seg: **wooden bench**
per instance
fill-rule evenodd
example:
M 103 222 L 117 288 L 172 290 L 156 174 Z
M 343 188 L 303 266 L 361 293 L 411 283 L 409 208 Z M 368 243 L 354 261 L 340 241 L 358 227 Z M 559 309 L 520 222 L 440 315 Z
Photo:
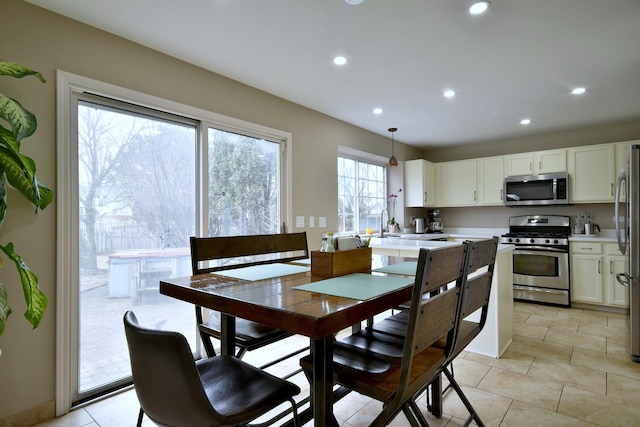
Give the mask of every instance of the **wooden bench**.
M 309 253 L 306 232 L 297 233 L 220 237 L 191 237 L 190 242 L 193 274 L 213 273 L 236 268 L 294 261 L 309 258 Z M 246 351 L 250 351 L 283 339 L 291 335 L 284 331 L 241 318 L 236 318 L 236 339 L 235 344 L 238 349 L 237 357 L 242 357 Z M 205 322 L 202 307 L 196 305 L 196 318 L 200 335 L 206 352 L 209 357 L 214 356 L 215 352 L 211 338 L 221 339 L 221 315 L 217 312 L 211 312 Z M 290 354 L 284 357 L 274 361 L 264 366 L 269 366 L 294 354 Z M 297 354 L 306 349 L 300 349 Z

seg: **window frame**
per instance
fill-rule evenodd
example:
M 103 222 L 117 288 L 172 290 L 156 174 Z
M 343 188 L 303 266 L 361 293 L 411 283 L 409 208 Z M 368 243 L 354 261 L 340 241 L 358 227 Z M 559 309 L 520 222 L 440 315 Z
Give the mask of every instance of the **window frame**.
M 359 164 L 362 163 L 379 167 L 383 169 L 384 182 L 382 183 L 383 193 L 383 197 L 378 199 L 383 201 L 383 209 L 387 207 L 389 175 L 388 160 L 380 156 L 347 147 L 339 146 L 337 160 L 339 164 L 340 158 L 351 160 L 356 162 L 356 191 L 359 187 Z M 356 193 L 356 208 L 354 222 L 355 226 L 355 230 L 344 230 L 339 228 L 339 233 L 344 233 L 357 234 L 365 232 L 365 228 L 360 229 L 360 196 Z M 341 214 L 339 211 L 340 201 L 339 203 L 340 194 L 338 191 L 338 222 Z M 340 171 L 338 163 L 337 175 L 337 180 L 340 180 Z M 376 223 L 378 228 L 374 227 L 374 231 L 379 231 L 380 223 Z M 338 189 L 341 184 L 338 181 Z

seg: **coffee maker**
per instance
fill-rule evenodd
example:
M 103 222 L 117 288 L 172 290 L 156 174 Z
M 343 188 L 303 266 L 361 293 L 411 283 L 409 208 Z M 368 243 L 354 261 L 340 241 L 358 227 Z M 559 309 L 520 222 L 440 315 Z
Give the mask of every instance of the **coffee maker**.
M 428 215 L 428 228 L 427 233 L 441 233 L 443 228 L 443 224 L 440 215 L 439 209 L 433 209 L 427 211 Z

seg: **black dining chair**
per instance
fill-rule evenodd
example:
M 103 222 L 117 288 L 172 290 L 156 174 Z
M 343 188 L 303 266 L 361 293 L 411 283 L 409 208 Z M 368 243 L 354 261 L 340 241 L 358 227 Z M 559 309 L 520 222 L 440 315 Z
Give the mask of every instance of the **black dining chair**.
M 154 330 L 141 327 L 133 311 L 127 311 L 123 318 L 131 365 L 134 386 L 141 407 L 137 423 L 139 427 L 145 414 L 157 425 L 181 427 L 214 426 L 232 426 L 245 425 L 284 403 L 291 402 L 294 425 L 299 426 L 296 404 L 293 397 L 300 393 L 300 388 L 291 382 L 278 378 L 235 357 L 222 355 L 194 361 L 190 347 L 185 337 L 178 332 Z

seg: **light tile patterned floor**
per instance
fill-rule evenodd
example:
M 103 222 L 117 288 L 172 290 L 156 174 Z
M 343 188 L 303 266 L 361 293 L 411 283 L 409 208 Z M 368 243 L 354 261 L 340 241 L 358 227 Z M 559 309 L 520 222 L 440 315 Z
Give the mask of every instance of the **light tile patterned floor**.
M 640 426 L 640 363 L 633 363 L 628 356 L 628 316 L 589 310 L 556 308 L 524 303 L 514 303 L 514 341 L 502 358 L 495 359 L 464 352 L 454 364 L 456 377 L 487 426 Z M 41 424 L 41 427 L 66 426 L 119 427 L 136 425 L 138 405 L 134 391 L 130 390 L 73 411 L 64 417 Z M 335 404 L 335 414 L 341 426 L 348 427 L 367 426 L 380 410 L 380 403 L 355 393 L 351 394 Z M 421 398 L 418 402 L 431 425 L 455 427 L 463 424 L 466 413 L 455 393 L 448 392 L 444 401 L 444 416 L 436 419 L 427 413 L 425 399 Z M 303 394 L 308 394 L 308 384 L 301 374 L 291 379 L 303 388 Z M 245 359 L 257 364 L 262 356 L 258 350 L 247 355 Z M 409 425 L 401 413 L 390 425 L 395 427 Z M 289 341 L 281 344 L 279 349 L 270 346 L 269 351 L 283 351 L 293 344 Z M 287 369 L 279 366 L 274 372 Z M 146 419 L 143 425 L 153 425 Z

